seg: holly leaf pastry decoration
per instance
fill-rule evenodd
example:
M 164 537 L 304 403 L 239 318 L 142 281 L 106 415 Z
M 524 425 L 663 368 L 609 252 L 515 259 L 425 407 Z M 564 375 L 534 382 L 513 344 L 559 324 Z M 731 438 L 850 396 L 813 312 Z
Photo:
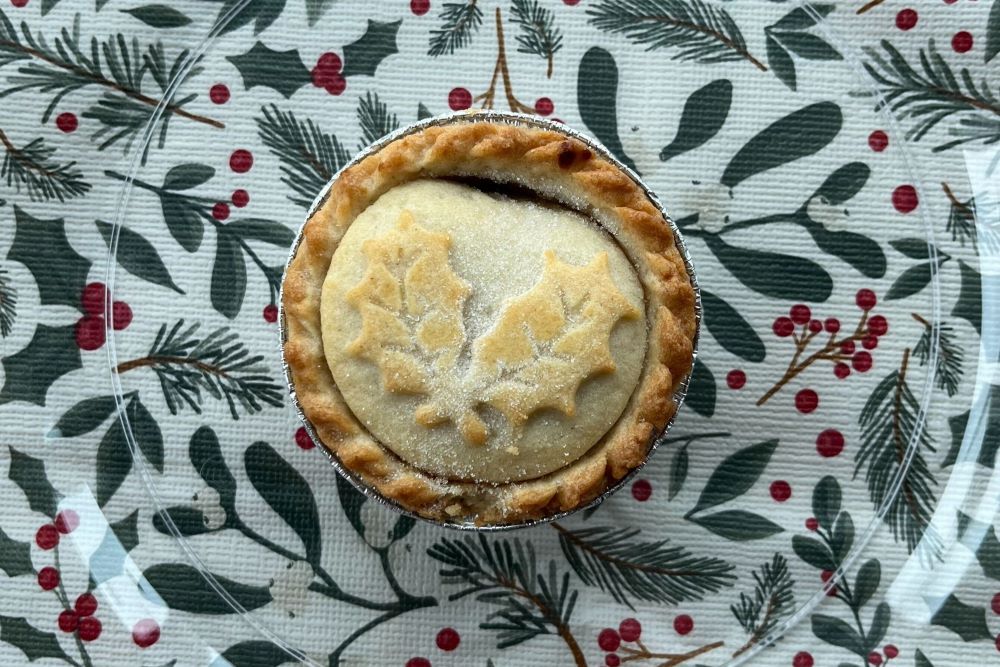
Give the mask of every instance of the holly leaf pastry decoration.
M 619 320 L 636 318 L 642 314 L 617 288 L 611 276 L 608 253 L 599 253 L 585 267 L 564 263 L 551 249 L 543 252 L 544 268 L 540 281 L 528 291 L 507 301 L 493 327 L 472 344 L 469 368 L 457 383 L 455 377 L 466 341 L 463 308 L 473 288 L 452 270 L 449 260 L 450 236 L 422 228 L 408 211 L 403 213 L 395 229 L 381 238 L 366 241 L 361 249 L 369 264 L 360 282 L 346 293 L 346 299 L 362 316 L 362 331 L 347 347 L 347 353 L 372 361 L 379 369 L 383 386 L 388 392 L 429 396 L 415 411 L 415 420 L 428 428 L 453 423 L 468 444 L 484 445 L 490 430 L 476 411 L 483 404 L 493 406 L 516 430 L 536 411 L 551 407 L 573 417 L 577 390 L 590 377 L 616 370 L 609 344 L 612 329 Z

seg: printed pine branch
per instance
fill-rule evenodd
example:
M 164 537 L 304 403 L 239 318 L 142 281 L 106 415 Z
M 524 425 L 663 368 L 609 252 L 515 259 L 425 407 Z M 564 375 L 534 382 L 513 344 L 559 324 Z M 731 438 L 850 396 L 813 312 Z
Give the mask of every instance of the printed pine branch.
M 456 600 L 475 593 L 477 600 L 500 607 L 479 624 L 481 628 L 497 632 L 497 647 L 501 649 L 516 645 L 542 634 L 558 634 L 570 650 L 576 665 L 586 666 L 586 659 L 569 626 L 578 593 L 570 590 L 568 572 L 559 578 L 554 560 L 549 562 L 547 578 L 537 572 L 534 548 L 530 542 L 499 540 L 490 543 L 480 534 L 478 540 L 471 537 L 460 540 L 442 539 L 427 550 L 428 555 L 445 565 L 439 572 L 445 585 L 462 585 L 461 590 L 449 596 L 449 600 Z
M 504 93 L 511 111 L 525 113 L 533 113 L 534 109 L 518 100 L 514 93 L 507 61 L 502 16 L 499 6 L 495 11 L 495 20 L 497 40 L 497 56 L 489 87 L 485 92 L 474 97 L 473 102 L 482 102 L 482 108 L 492 110 L 496 94 L 498 83 L 502 83 Z
M 937 50 L 934 41 L 930 40 L 926 49 L 920 49 L 918 66 L 911 65 L 890 42 L 883 40 L 881 44 L 882 52 L 869 47 L 864 50 L 870 60 L 864 66 L 880 88 L 882 98 L 876 107 L 887 107 L 901 118 L 913 122 L 905 137 L 918 141 L 945 119 L 958 115 L 959 121 L 951 125 L 950 134 L 958 138 L 933 148 L 939 152 L 974 140 L 992 144 L 1000 140 L 1000 101 L 984 77 L 977 83 L 967 67 L 960 68 L 957 74 Z
M 741 592 L 738 604 L 731 605 L 730 609 L 740 625 L 749 635 L 747 642 L 732 655 L 739 656 L 772 633 L 781 619 L 791 614 L 794 607 L 794 582 L 790 575 L 786 559 L 779 553 L 775 553 L 770 563 L 764 563 L 759 570 L 752 573 L 755 583 L 755 589 L 752 596 Z
M 673 59 L 703 63 L 716 63 L 746 60 L 762 71 L 767 71 L 768 67 L 750 53 L 740 29 L 726 10 L 705 0 L 602 0 L 587 10 L 591 24 L 602 30 L 623 35 L 650 50 L 662 48 L 673 50 Z
M 911 313 L 912 317 L 918 322 L 924 326 L 924 330 L 918 342 L 913 349 L 913 356 L 917 358 L 922 366 L 930 360 L 933 338 L 937 333 L 938 347 L 938 354 L 934 370 L 935 383 L 938 388 L 945 390 L 949 398 L 957 393 L 963 372 L 964 351 L 955 340 L 953 327 L 946 323 L 931 323 L 917 313 Z
M 553 526 L 559 533 L 560 545 L 571 567 L 586 585 L 597 587 L 608 593 L 618 602 L 633 608 L 632 599 L 669 604 L 701 599 L 704 595 L 733 585 L 736 579 L 732 565 L 718 558 L 694 556 L 682 547 L 670 546 L 667 540 L 643 541 L 635 539 L 642 532 L 636 528 L 597 527 L 572 531 L 555 522 Z
M 516 38 L 519 45 L 518 52 L 532 54 L 544 58 L 547 62 L 546 77 L 551 78 L 553 71 L 555 54 L 562 48 L 562 34 L 554 24 L 554 13 L 549 9 L 542 7 L 537 0 L 514 0 L 511 10 L 512 21 L 520 27 L 520 31 Z
M 42 138 L 36 138 L 21 148 L 17 148 L 10 140 L 4 131 L 0 128 L 0 143 L 3 147 L 5 154 L 0 170 L 0 178 L 5 179 L 8 187 L 13 187 L 19 194 L 23 187 L 32 201 L 46 201 L 54 198 L 61 201 L 86 194 L 93 187 L 84 180 L 83 174 L 76 168 L 76 162 L 61 163 L 54 159 L 55 149 L 47 146 Z
M 292 112 L 281 111 L 274 104 L 269 107 L 262 107 L 263 118 L 256 118 L 260 139 L 281 162 L 282 181 L 294 191 L 297 196 L 289 195 L 289 200 L 307 209 L 315 197 L 349 159 L 349 154 L 334 135 L 325 133 L 310 119 L 298 120 Z
M 179 100 L 167 98 L 168 84 L 189 61 L 189 50 L 182 51 L 169 65 L 160 42 L 143 48 L 135 37 L 129 43 L 121 33 L 102 41 L 93 36 L 88 43 L 81 36 L 78 15 L 71 30 L 63 28 L 50 45 L 44 36 L 34 34 L 26 23 L 21 23 L 20 34 L 0 9 L 0 67 L 19 62 L 17 73 L 6 77 L 11 87 L 0 91 L 0 98 L 29 90 L 55 94 L 43 111 L 42 122 L 47 121 L 60 101 L 66 96 L 85 87 L 95 85 L 105 89 L 101 98 L 82 113 L 83 117 L 95 120 L 101 127 L 95 135 L 101 150 L 124 140 L 126 151 L 153 117 L 156 109 L 162 105 L 162 113 L 154 130 L 162 148 L 169 122 L 174 115 L 217 128 L 224 128 L 224 123 L 189 112 L 183 107 L 195 98 L 193 94 Z M 150 95 L 146 83 L 148 77 L 156 85 L 156 95 Z M 185 81 L 201 72 L 201 67 L 192 67 L 185 77 Z
M 244 343 L 240 341 L 238 335 L 227 328 L 220 328 L 203 337 L 199 335 L 199 324 L 184 326 L 184 320 L 180 320 L 168 330 L 166 323 L 162 325 L 148 354 L 143 357 L 120 363 L 115 369 L 120 374 L 140 368 L 150 368 L 156 375 L 171 413 L 176 414 L 186 405 L 200 415 L 203 392 L 218 400 L 226 400 L 233 419 L 239 419 L 238 405 L 249 415 L 261 411 L 264 405 L 281 406 L 283 398 L 281 387 L 273 381 L 262 363 L 263 355 L 252 356 Z
M 876 387 L 859 415 L 859 424 L 862 430 L 862 443 L 856 459 L 855 477 L 863 470 L 871 499 L 876 508 L 887 508 L 884 520 L 890 527 L 896 540 L 905 540 L 908 550 L 912 552 L 929 526 L 936 500 L 933 488 L 936 482 L 923 454 L 934 450 L 932 437 L 924 425 L 916 423 L 920 405 L 906 382 L 910 351 L 906 347 L 899 369 L 892 372 Z M 916 447 L 897 494 L 890 498 L 894 483 L 906 459 L 907 451 L 910 446 Z
M 357 115 L 362 132 L 362 142 L 358 144 L 360 150 L 399 128 L 399 123 L 396 115 L 389 113 L 387 104 L 381 102 L 377 94 L 369 91 L 365 96 L 359 100 Z
M 429 45 L 428 55 L 435 57 L 446 54 L 450 55 L 457 49 L 466 47 L 470 44 L 474 35 L 479 29 L 483 20 L 483 14 L 478 5 L 478 0 L 468 0 L 464 2 L 443 4 L 441 16 L 441 26 L 437 29 L 431 31 Z
M 17 291 L 10 279 L 10 277 L 6 270 L 0 267 L 0 336 L 7 337 L 12 331 L 16 315 L 17 295 Z
M 950 232 L 953 242 L 957 241 L 964 247 L 967 240 L 971 242 L 972 248 L 978 252 L 975 201 L 973 197 L 962 202 L 947 183 L 942 182 L 942 188 L 950 203 L 949 217 L 946 226 L 946 231 Z

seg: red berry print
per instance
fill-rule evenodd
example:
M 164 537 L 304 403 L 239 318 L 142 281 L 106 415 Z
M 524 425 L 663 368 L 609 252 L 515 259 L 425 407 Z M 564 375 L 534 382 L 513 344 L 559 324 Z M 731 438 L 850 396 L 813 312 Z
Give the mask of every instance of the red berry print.
M 746 382 L 746 375 L 744 371 L 739 369 L 732 369 L 727 375 L 727 384 L 730 389 L 737 390 L 742 388 Z
M 231 170 L 237 173 L 244 173 L 250 170 L 253 164 L 253 156 L 251 152 L 245 149 L 238 149 L 233 152 L 230 157 L 229 164 Z
M 853 356 L 852 363 L 854 369 L 859 372 L 862 373 L 866 372 L 871 369 L 873 362 L 871 354 L 866 351 L 859 351 Z
M 278 317 L 278 307 L 274 304 L 268 304 L 263 310 L 263 319 L 269 323 L 273 323 L 277 321 Z
M 317 59 L 317 68 L 336 73 L 342 72 L 342 61 L 339 55 L 333 52 L 325 52 Z
M 314 448 L 315 444 L 305 428 L 306 427 L 299 427 L 296 432 L 294 438 L 297 446 L 305 451 Z
M 223 221 L 227 219 L 230 215 L 230 207 L 224 202 L 218 202 L 213 206 L 212 215 L 216 220 Z
M 83 593 L 76 600 L 74 606 L 76 613 L 83 617 L 90 616 L 95 613 L 98 607 L 98 602 L 95 596 L 89 593 Z
M 803 304 L 798 304 L 791 307 L 790 312 L 790 316 L 793 323 L 800 325 L 806 324 L 810 321 L 811 315 L 811 311 L 809 307 Z
M 444 628 L 436 635 L 436 644 L 438 648 L 444 651 L 454 651 L 459 645 L 460 641 L 460 637 L 458 632 L 452 628 Z
M 411 14 L 412 13 L 417 16 L 422 16 L 428 12 L 430 8 L 430 0 L 411 0 L 410 5 Z
M 103 315 L 107 293 L 106 286 L 100 282 L 94 282 L 86 285 L 81 294 L 81 305 L 85 313 L 89 315 Z
M 805 524 L 806 529 L 811 531 L 815 531 L 819 528 L 818 520 L 814 517 L 810 517 L 806 519 Z
M 77 632 L 80 639 L 87 642 L 93 641 L 99 638 L 102 628 L 101 622 L 96 618 L 92 616 L 88 616 L 80 619 Z
M 626 618 L 619 624 L 619 633 L 623 641 L 629 642 L 633 642 L 639 639 L 641 635 L 641 624 L 636 618 Z
M 886 334 L 888 330 L 888 323 L 886 318 L 881 315 L 875 315 L 868 320 L 867 327 L 869 333 L 874 336 L 880 337 Z
M 249 193 L 244 189 L 237 189 L 232 193 L 231 200 L 234 206 L 241 208 L 246 207 L 250 200 Z
M 449 107 L 454 111 L 458 111 L 468 109 L 472 104 L 472 95 L 466 88 L 456 87 L 449 92 L 448 99 Z
M 998 635 L 995 641 L 995 646 L 998 652 L 1000 652 L 1000 635 Z
M 37 578 L 37 582 L 42 589 L 47 591 L 55 588 L 59 585 L 60 577 L 59 572 L 55 567 L 47 566 L 38 571 Z
M 826 429 L 817 436 L 816 443 L 816 448 L 819 455 L 825 458 L 832 458 L 837 456 L 843 451 L 845 444 L 845 440 L 843 435 L 838 429 Z
M 918 14 L 915 10 L 908 8 L 900 11 L 896 17 L 896 24 L 897 28 L 903 31 L 908 31 L 917 25 L 918 19 Z
M 775 334 L 779 337 L 785 337 L 789 336 L 793 333 L 795 328 L 794 323 L 789 317 L 779 317 L 775 319 L 772 327 Z
M 818 394 L 812 389 L 803 389 L 798 392 L 795 397 L 795 405 L 797 410 L 804 414 L 812 413 L 818 406 L 819 400 Z
M 52 524 L 44 524 L 36 531 L 35 541 L 38 547 L 44 550 L 52 550 L 59 542 L 60 537 L 56 526 Z
M 318 66 L 311 70 L 311 80 L 314 87 L 321 88 L 325 88 L 333 84 L 336 77 L 340 76 L 344 78 L 337 72 L 321 68 Z
M 103 317 L 95 316 L 85 316 L 76 322 L 75 331 L 75 340 L 78 347 L 83 350 L 88 351 L 92 351 L 100 348 L 105 342 L 106 331 Z
M 840 350 L 842 354 L 847 355 L 853 354 L 856 348 L 854 340 L 848 340 L 842 342 L 840 346 Z
M 22 8 L 27 6 L 29 0 L 10 0 L 13 7 L 18 8 Z
M 229 101 L 230 97 L 230 90 L 225 84 L 217 83 L 210 88 L 209 95 L 211 102 L 217 105 L 222 105 Z
M 72 133 L 78 128 L 78 120 L 75 114 L 67 112 L 65 112 L 58 115 L 55 122 L 58 129 L 64 133 Z
M 951 43 L 953 50 L 958 53 L 965 53 L 971 50 L 974 42 L 972 34 L 967 31 L 960 31 L 953 36 Z
M 991 603 L 991 608 L 994 614 L 1000 615 L 1000 591 L 993 596 Z
M 431 663 L 428 659 L 421 657 L 413 657 L 407 661 L 405 667 L 432 667 Z
M 883 661 L 882 656 L 879 652 L 873 651 L 868 654 L 867 659 L 869 663 L 876 666 L 881 665 L 882 661 Z
M 899 649 L 894 645 L 890 644 L 883 647 L 883 652 L 888 659 L 892 659 L 896 658 L 899 654 Z
M 542 97 L 535 101 L 534 108 L 536 113 L 542 116 L 549 116 L 554 110 L 554 103 L 549 97 Z
M 605 656 L 605 663 L 606 667 L 619 667 L 621 663 L 621 659 L 616 653 L 610 653 Z
M 114 301 L 112 305 L 112 322 L 114 330 L 118 331 L 126 329 L 132 322 L 133 315 L 130 307 L 125 301 Z
M 69 534 L 79 526 L 79 515 L 71 509 L 59 511 L 55 519 L 54 524 L 59 533 L 64 534 Z
M 694 621 L 689 615 L 683 614 L 674 618 L 673 625 L 676 632 L 681 635 L 687 635 L 694 629 Z
M 76 630 L 79 622 L 79 618 L 76 613 L 70 610 L 65 610 L 59 614 L 57 623 L 60 630 L 66 633 L 70 633 Z
M 823 324 L 824 330 L 828 333 L 834 334 L 839 332 L 841 326 L 840 321 L 836 318 L 831 318 L 826 319 Z
M 649 481 L 644 479 L 640 479 L 633 483 L 631 490 L 634 499 L 640 502 L 645 502 L 651 497 L 652 491 L 652 487 Z
M 797 653 L 794 657 L 792 663 L 793 667 L 813 667 L 814 663 L 814 659 L 810 653 L 802 651 Z
M 869 311 L 876 305 L 877 301 L 875 293 L 871 290 L 866 288 L 859 290 L 856 294 L 856 303 L 858 307 L 865 311 Z
M 790 485 L 787 481 L 781 480 L 773 481 L 769 488 L 770 494 L 773 500 L 777 502 L 785 502 L 792 496 L 792 490 Z
M 160 627 L 154 619 L 147 618 L 139 621 L 133 626 L 132 633 L 132 638 L 134 643 L 141 648 L 146 648 L 156 643 L 160 637 Z
M 883 130 L 876 130 L 869 135 L 868 144 L 870 149 L 875 152 L 882 152 L 888 147 L 889 141 L 888 135 Z
M 824 583 L 829 581 L 833 576 L 833 571 L 827 570 L 822 570 L 820 574 L 820 578 Z
M 862 347 L 867 350 L 871 350 L 876 348 L 878 344 L 878 339 L 875 335 L 870 335 L 862 338 Z
M 892 194 L 892 202 L 895 209 L 902 214 L 907 214 L 915 210 L 918 205 L 918 196 L 915 187 L 911 185 L 901 185 L 894 190 Z
M 611 628 L 605 628 L 598 634 L 598 644 L 601 649 L 607 652 L 612 652 L 618 649 L 621 642 L 621 638 L 617 631 Z
M 330 82 L 326 85 L 324 87 L 327 93 L 331 95 L 338 96 L 342 94 L 345 91 L 347 82 L 345 77 L 338 73 L 332 76 Z
M 834 366 L 834 372 L 835 376 L 839 379 L 844 379 L 849 376 L 851 372 L 850 367 L 847 363 L 841 362 L 837 362 Z
M 811 319 L 808 325 L 808 328 L 811 333 L 820 333 L 823 329 L 823 324 L 820 320 L 816 319 Z
M 570 6 L 574 6 L 578 4 L 580 0 L 563 0 L 564 4 Z

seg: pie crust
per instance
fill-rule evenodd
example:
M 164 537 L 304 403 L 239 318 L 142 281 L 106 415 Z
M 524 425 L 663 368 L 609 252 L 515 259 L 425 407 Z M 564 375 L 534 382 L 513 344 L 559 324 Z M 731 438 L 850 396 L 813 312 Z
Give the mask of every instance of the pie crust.
M 671 227 L 635 178 L 577 138 L 525 122 L 505 122 L 469 114 L 395 138 L 339 174 L 306 221 L 282 286 L 285 361 L 296 400 L 319 440 L 345 469 L 380 496 L 417 515 L 442 522 L 486 526 L 512 525 L 546 518 L 584 506 L 644 462 L 652 443 L 674 416 L 676 394 L 691 371 L 698 322 L 694 288 Z M 495 297 L 491 321 L 472 326 L 467 321 L 482 264 L 466 263 L 468 241 L 446 216 L 406 204 L 411 192 L 429 202 L 478 184 L 501 184 L 528 192 L 580 225 L 580 240 L 542 242 L 527 260 L 538 266 L 537 285 Z M 534 421 L 574 430 L 564 446 L 544 446 L 554 438 L 551 429 L 532 439 Z M 539 202 L 520 203 L 502 195 L 483 193 L 532 220 Z M 602 236 L 587 256 L 567 256 L 588 243 L 586 234 Z M 610 386 L 604 406 L 590 384 Z M 552 365 L 538 368 L 543 342 Z M 460 391 L 452 377 L 477 379 Z M 378 411 L 383 400 L 394 409 Z M 636 358 L 636 340 L 644 347 Z

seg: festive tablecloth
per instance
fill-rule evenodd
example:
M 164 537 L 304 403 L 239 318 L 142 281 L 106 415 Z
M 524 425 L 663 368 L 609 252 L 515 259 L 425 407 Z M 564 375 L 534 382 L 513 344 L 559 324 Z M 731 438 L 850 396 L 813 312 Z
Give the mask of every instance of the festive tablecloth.
M 1000 406 L 997 390 L 998 184 L 1000 7 L 983 0 L 881 0 L 820 3 L 684 0 L 173 0 L 10 0 L 0 11 L 0 434 L 0 583 L 0 664 L 271 666 L 299 661 L 324 665 L 722 665 L 954 665 L 996 661 L 1000 645 L 1000 545 L 995 534 Z M 474 106 L 552 116 L 597 138 L 656 189 L 685 234 L 700 277 L 705 319 L 690 396 L 676 423 L 647 466 L 614 497 L 592 511 L 527 530 L 478 536 L 416 522 L 375 504 L 341 479 L 298 424 L 283 387 L 277 339 L 277 298 L 286 251 L 315 193 L 358 148 L 415 119 Z

